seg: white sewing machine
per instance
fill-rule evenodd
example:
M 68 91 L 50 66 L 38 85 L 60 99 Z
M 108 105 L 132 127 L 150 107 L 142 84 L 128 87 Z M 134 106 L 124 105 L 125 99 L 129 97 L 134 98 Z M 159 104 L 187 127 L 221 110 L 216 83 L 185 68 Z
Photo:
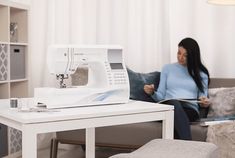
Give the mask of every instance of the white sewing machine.
M 85 46 L 73 45 L 54 45 L 48 48 L 48 52 L 47 61 L 50 73 L 57 76 L 57 79 L 60 79 L 60 88 L 53 88 L 47 87 L 39 88 L 35 88 L 34 92 L 34 96 L 37 102 L 45 104 L 47 108 L 60 108 L 65 107 L 84 106 L 95 105 L 108 104 L 127 103 L 129 99 L 129 81 L 127 71 L 123 59 L 122 47 L 118 46 L 92 45 Z M 88 67 L 88 81 L 87 85 L 83 86 L 79 86 L 67 88 L 63 81 L 76 71 L 77 67 L 84 67 Z

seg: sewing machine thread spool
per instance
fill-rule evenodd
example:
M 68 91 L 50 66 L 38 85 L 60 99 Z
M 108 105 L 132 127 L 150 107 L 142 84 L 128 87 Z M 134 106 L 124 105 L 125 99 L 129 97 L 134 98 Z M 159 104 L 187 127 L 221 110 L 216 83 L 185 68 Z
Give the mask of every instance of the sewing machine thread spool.
M 10 108 L 17 108 L 18 106 L 18 98 L 10 98 Z

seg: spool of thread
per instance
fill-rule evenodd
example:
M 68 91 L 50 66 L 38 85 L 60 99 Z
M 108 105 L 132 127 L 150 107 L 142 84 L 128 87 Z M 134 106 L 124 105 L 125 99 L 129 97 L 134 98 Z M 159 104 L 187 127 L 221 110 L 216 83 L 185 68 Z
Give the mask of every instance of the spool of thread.
M 18 106 L 18 98 L 10 98 L 10 108 L 17 108 Z

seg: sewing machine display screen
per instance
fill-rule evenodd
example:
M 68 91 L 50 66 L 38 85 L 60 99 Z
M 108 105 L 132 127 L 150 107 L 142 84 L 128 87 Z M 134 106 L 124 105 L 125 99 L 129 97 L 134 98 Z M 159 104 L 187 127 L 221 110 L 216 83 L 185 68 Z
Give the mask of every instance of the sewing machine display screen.
M 113 70 L 124 69 L 122 63 L 122 49 L 108 49 L 108 61 L 110 64 L 111 69 Z
M 112 69 L 123 69 L 123 67 L 122 63 L 110 63 L 111 70 Z

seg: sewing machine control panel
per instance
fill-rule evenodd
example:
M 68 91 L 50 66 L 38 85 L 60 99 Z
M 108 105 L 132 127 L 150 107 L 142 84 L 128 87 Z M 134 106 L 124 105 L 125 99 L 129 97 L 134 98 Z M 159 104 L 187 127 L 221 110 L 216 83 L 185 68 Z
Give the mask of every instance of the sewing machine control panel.
M 112 69 L 112 68 L 109 63 L 105 63 L 106 71 L 107 69 L 108 80 L 110 85 L 120 85 L 127 84 L 127 80 L 128 78 L 126 77 L 126 73 L 122 67 L 123 66 L 119 66 L 120 69 Z
M 118 84 L 126 84 L 127 80 L 126 76 L 125 76 L 124 72 L 114 72 L 113 75 L 113 82 L 115 85 Z
M 115 71 L 117 72 L 112 72 L 108 73 L 108 80 L 111 86 L 112 85 L 122 85 L 127 83 L 127 77 L 125 76 L 125 72 L 119 71 Z

